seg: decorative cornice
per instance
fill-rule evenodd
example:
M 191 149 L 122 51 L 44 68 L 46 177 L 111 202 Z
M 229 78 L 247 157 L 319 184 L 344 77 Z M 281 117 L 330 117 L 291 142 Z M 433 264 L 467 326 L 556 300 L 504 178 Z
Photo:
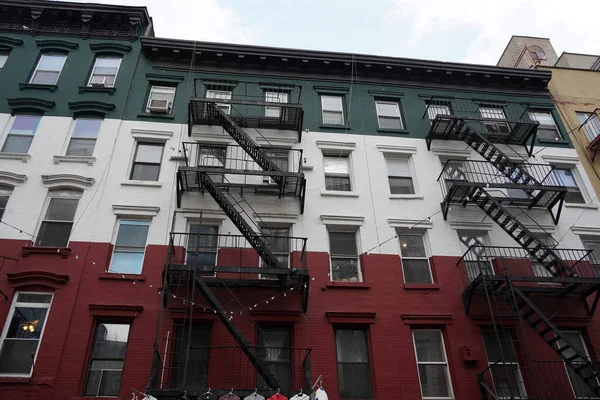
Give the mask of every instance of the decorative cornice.
M 298 143 L 297 137 L 278 137 L 260 136 L 256 138 L 257 143 L 264 146 L 292 147 L 294 145 Z
M 455 157 L 460 159 L 465 158 L 469 158 L 471 155 L 471 149 L 456 149 L 444 147 L 437 148 L 433 146 L 431 150 L 434 155 L 439 156 L 450 158 Z
M 150 130 L 136 129 L 132 129 L 131 132 L 132 136 L 137 139 L 145 139 L 158 141 L 165 142 L 170 139 L 173 135 L 173 131 L 164 131 Z
M 363 225 L 365 217 L 359 216 L 337 215 L 320 215 L 320 218 L 323 224 L 328 225 L 338 225 L 359 226 Z
M 296 222 L 299 218 L 299 214 L 295 214 L 273 213 L 254 213 L 253 216 L 261 221 L 269 223 L 273 223 L 292 224 Z
M 417 146 L 405 146 L 395 145 L 377 144 L 376 147 L 381 152 L 392 154 L 411 155 L 417 153 Z
M 449 221 L 450 228 L 454 230 L 464 230 L 487 231 L 493 231 L 493 225 L 492 223 L 476 221 Z
M 429 218 L 421 219 L 399 218 L 389 218 L 388 223 L 391 227 L 395 228 L 416 229 L 429 229 L 433 228 L 433 223 Z
M 356 142 L 346 142 L 326 140 L 317 140 L 316 143 L 317 147 L 322 150 L 332 150 L 351 151 L 356 148 Z
M 450 325 L 452 322 L 452 315 L 448 314 L 401 314 L 401 317 L 405 324 L 410 325 Z
M 0 47 L 11 47 L 19 46 L 23 44 L 23 40 L 22 39 L 8 36 L 0 35 Z
M 564 164 L 575 165 L 579 163 L 580 161 L 579 157 L 576 155 L 570 156 L 564 155 L 548 154 L 544 154 L 540 157 L 545 161 L 552 164 Z
M 126 205 L 113 205 L 112 207 L 115 215 L 130 216 L 141 216 L 152 217 L 157 215 L 161 207 L 153 206 L 148 206 Z
M 132 51 L 132 47 L 131 45 L 109 42 L 104 42 L 102 43 L 90 43 L 89 45 L 91 52 L 105 52 L 118 53 L 123 55 Z
M 336 323 L 350 323 L 367 324 L 371 324 L 375 322 L 376 314 L 375 312 L 335 312 L 329 311 L 325 313 L 329 323 L 335 324 Z
M 6 171 L 0 171 L 0 183 L 3 183 L 13 185 L 17 185 L 23 183 L 27 180 L 27 176 L 22 174 L 17 174 L 12 172 Z
M 333 94 L 345 94 L 349 92 L 349 88 L 347 87 L 331 86 L 313 85 L 313 89 L 316 91 L 314 92 L 326 94 L 328 93 Z
M 58 39 L 38 39 L 36 41 L 37 47 L 43 50 L 60 50 L 68 52 L 74 50 L 75 50 L 79 47 L 78 43 L 66 40 Z
M 399 98 L 403 97 L 406 94 L 403 92 L 399 92 L 383 90 L 368 90 L 368 92 L 371 96 L 378 97 Z
M 65 156 L 55 155 L 54 154 L 53 159 L 54 164 L 60 164 L 61 162 L 78 163 L 84 163 L 90 166 L 91 166 L 95 163 L 96 159 L 95 157 L 87 156 Z
M 186 219 L 203 220 L 203 221 L 208 220 L 221 221 L 227 218 L 224 212 L 220 210 L 211 210 L 191 208 L 182 208 L 180 212 Z
M 150 81 L 165 82 L 167 82 L 177 84 L 183 81 L 184 80 L 184 76 L 178 75 L 162 74 L 156 73 L 146 73 L 146 79 Z
M 30 284 L 34 284 L 53 287 L 65 284 L 69 279 L 69 275 L 57 274 L 45 271 L 23 271 L 25 272 L 8 273 L 6 274 L 11 286 L 20 286 Z
M 50 110 L 54 108 L 56 103 L 52 101 L 31 97 L 21 97 L 17 98 L 7 98 L 8 105 L 11 110 L 11 114 L 13 115 L 19 112 L 29 112 L 33 111 L 39 113 L 43 113 Z
M 54 188 L 59 187 L 72 186 L 83 189 L 90 187 L 95 183 L 95 179 L 90 177 L 86 177 L 78 175 L 72 174 L 55 174 L 51 175 L 42 175 L 42 180 L 44 184 L 48 187 Z
M 600 236 L 600 227 L 598 226 L 583 226 L 580 225 L 576 226 L 571 226 L 571 229 L 574 234 L 579 235 L 587 235 Z
M 115 104 L 111 103 L 107 103 L 98 101 L 77 101 L 73 102 L 69 102 L 68 105 L 70 110 L 76 114 L 83 114 L 88 113 L 105 115 L 112 111 L 116 108 Z

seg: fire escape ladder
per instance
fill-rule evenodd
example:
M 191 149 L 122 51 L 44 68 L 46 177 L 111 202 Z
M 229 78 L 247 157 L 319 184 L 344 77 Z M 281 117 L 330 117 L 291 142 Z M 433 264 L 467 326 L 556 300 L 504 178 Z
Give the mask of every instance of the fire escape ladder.
M 469 201 L 476 204 L 487 215 L 495 222 L 524 249 L 526 250 L 528 254 L 555 277 L 576 277 L 577 275 L 570 266 L 561 259 L 556 252 L 540 240 L 514 216 L 498 201 L 493 198 L 484 188 L 477 187 L 468 196 Z
M 231 116 L 227 114 L 214 103 L 207 103 L 207 113 L 219 123 L 223 128 L 246 152 L 264 171 L 273 172 L 272 178 L 281 189 L 285 183 L 285 176 L 281 175 L 283 171 L 269 158 L 258 144 L 233 120 Z
M 259 375 L 263 378 L 266 384 L 271 388 L 280 388 L 281 386 L 271 371 L 264 365 L 256 351 L 251 348 L 249 343 L 239 328 L 235 325 L 227 312 L 201 276 L 197 276 L 196 281 L 201 292 L 208 302 L 211 307 L 215 310 L 218 317 L 233 337 L 240 348 L 254 367 Z
M 578 352 L 577 348 L 572 345 L 562 334 L 560 330 L 538 309 L 528 297 L 510 282 L 510 278 L 507 277 L 507 288 L 515 296 L 507 296 L 511 309 L 525 321 L 553 350 L 561 359 L 565 365 L 581 378 L 584 383 L 590 388 L 597 397 L 600 397 L 600 388 L 597 383 L 600 377 L 599 370 L 588 357 Z
M 270 250 L 267 244 L 263 240 L 253 229 L 227 197 L 216 185 L 207 173 L 201 171 L 198 175 L 199 181 L 203 188 L 208 192 L 247 240 L 254 249 L 269 268 L 277 269 L 281 268 L 277 259 Z M 277 277 L 283 284 L 285 281 L 285 274 Z

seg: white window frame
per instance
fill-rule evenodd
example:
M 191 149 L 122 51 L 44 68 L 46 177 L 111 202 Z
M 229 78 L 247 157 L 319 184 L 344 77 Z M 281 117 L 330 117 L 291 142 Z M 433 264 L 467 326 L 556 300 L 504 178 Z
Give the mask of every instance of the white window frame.
M 321 121 L 323 125 L 340 126 L 345 126 L 344 111 L 344 96 L 340 95 L 329 95 L 323 94 L 320 95 L 321 105 L 322 117 L 322 121 Z M 325 112 L 340 114 L 341 116 L 341 124 L 336 124 L 325 122 Z M 323 100 L 324 98 L 328 98 L 335 99 L 339 100 L 339 109 L 326 109 Z
M 119 217 L 117 220 L 116 228 L 112 242 L 113 246 L 108 272 L 119 274 L 134 274 L 132 275 L 142 274 L 145 260 L 146 252 L 148 245 L 148 238 L 150 234 L 151 219 L 141 218 Z M 132 272 L 126 272 L 114 271 L 111 269 L 114 258 L 114 254 L 119 251 L 121 247 L 125 249 L 141 249 L 141 246 L 122 246 L 117 245 L 117 241 L 120 230 L 121 224 L 123 221 L 142 222 L 147 223 L 148 227 L 148 231 L 143 249 L 143 255 L 141 263 L 139 272 L 136 273 Z M 121 252 L 127 252 L 126 250 Z
M 562 133 L 559 128 L 554 117 L 553 113 L 549 110 L 543 110 L 535 109 L 528 112 L 529 118 L 533 121 L 539 122 L 538 115 L 543 114 L 548 115 L 552 121 L 552 126 L 545 124 L 539 124 L 538 130 L 543 127 L 546 129 L 554 128 L 555 132 L 555 136 L 554 140 L 562 140 L 563 138 Z M 542 140 L 550 140 L 552 139 L 546 138 L 542 138 Z
M 412 161 L 412 157 L 395 156 L 391 155 L 386 155 L 385 157 L 387 172 L 388 170 L 388 187 L 392 196 L 413 196 L 418 194 L 418 186 L 416 180 L 416 175 L 414 172 L 414 167 Z M 410 178 L 412 185 L 413 193 L 392 193 L 389 178 Z M 393 162 L 398 161 L 406 162 L 408 172 L 408 176 L 396 175 L 391 175 L 389 166 L 389 162 Z
M 67 156 L 75 157 L 79 155 L 68 154 L 73 140 L 85 141 L 94 142 L 94 145 L 92 149 L 91 154 L 83 157 L 92 157 L 94 152 L 97 141 L 98 136 L 102 128 L 103 118 L 89 118 L 81 117 L 83 118 L 78 118 L 74 120 L 73 126 L 71 130 L 70 137 L 65 154 Z M 94 138 L 88 137 L 83 137 L 73 136 L 75 132 L 77 125 L 81 120 L 93 120 L 100 121 L 100 124 Z
M 583 356 L 589 361 L 591 359 L 587 345 L 581 332 L 577 330 L 561 330 L 561 334 L 577 334 L 581 344 L 583 345 L 583 349 L 585 353 Z M 579 396 L 575 393 L 575 389 L 572 382 L 570 373 L 572 372 L 563 361 L 563 366 L 569 382 L 574 398 L 575 399 L 600 399 L 600 396 L 593 397 L 583 396 L 584 397 Z M 556 344 L 556 348 L 560 348 L 567 344 L 564 341 L 560 340 Z M 600 380 L 596 379 L 596 380 L 600 388 Z
M 233 88 L 231 90 L 213 89 L 206 89 L 206 98 L 210 99 L 223 100 L 232 100 Z M 224 111 L 227 115 L 231 114 L 231 103 L 221 103 L 215 102 L 217 107 Z
M 503 364 L 506 365 L 516 366 L 516 370 L 519 375 L 514 377 L 517 378 L 517 383 L 520 394 L 516 399 L 522 398 L 527 399 L 528 397 L 526 388 L 524 384 L 523 378 L 518 359 L 512 338 L 512 332 L 509 328 L 508 333 L 509 337 L 511 346 L 516 359 L 516 361 L 503 360 Z M 482 333 L 482 339 L 484 343 L 484 349 L 486 357 L 488 368 L 499 360 L 490 361 L 487 353 L 488 353 L 483 336 L 483 331 Z M 496 387 L 494 377 L 491 368 L 489 371 L 493 386 Z M 505 397 L 500 396 L 497 398 L 503 400 L 507 400 L 514 399 L 511 397 Z M 488 328 L 487 331 L 494 331 Z M 502 344 L 498 344 L 502 349 Z M 502 335 L 504 338 L 504 333 Z
M 14 188 L 7 185 L 0 184 L 0 197 L 6 197 L 6 203 L 4 206 L 0 206 L 0 220 L 1 222 L 6 210 L 9 202 L 12 195 L 13 191 Z
M 600 249 L 600 235 L 580 235 L 580 239 L 582 243 L 583 248 L 587 250 L 592 250 L 591 247 L 598 246 Z M 600 267 L 600 253 L 591 252 L 589 256 L 593 262 L 597 263 L 599 269 Z M 596 272 L 600 273 L 600 269 Z
M 360 250 L 359 231 L 359 227 L 354 227 L 340 228 L 332 227 L 327 230 L 328 250 L 330 265 L 329 264 L 330 280 L 332 282 L 350 282 L 359 283 L 363 282 L 362 270 L 360 260 Z M 350 256 L 338 255 L 332 256 L 331 250 L 331 246 L 330 233 L 352 233 L 355 239 L 357 252 L 356 256 L 357 270 L 357 281 L 339 281 L 333 279 L 333 267 L 332 258 L 351 258 Z
M 583 182 L 575 165 L 555 165 L 555 169 L 553 170 L 553 174 L 555 174 L 555 178 L 567 188 L 577 188 L 583 199 L 583 202 L 579 203 L 575 203 L 569 202 L 565 200 L 565 204 L 582 204 L 580 205 L 588 204 L 589 200 L 589 196 L 583 186 Z M 570 171 L 576 186 L 570 186 L 565 183 L 557 172 L 557 170 L 566 170 Z
M 596 139 L 600 134 L 600 119 L 597 114 L 593 114 L 589 112 L 577 112 L 576 114 L 587 138 L 590 142 Z
M 87 86 L 91 88 L 92 84 L 91 81 L 95 75 L 95 71 L 97 66 L 98 60 L 107 59 L 118 59 L 119 61 L 119 65 L 118 65 L 116 73 L 114 75 L 113 83 L 111 84 L 106 84 L 105 87 L 109 87 L 110 88 L 114 87 L 116 82 L 122 61 L 122 57 L 114 56 L 99 56 L 95 58 L 93 67 L 89 77 Z M 98 74 L 101 76 L 108 76 L 110 75 L 102 74 Z
M 77 211 L 79 208 L 79 203 L 83 195 L 83 190 L 71 188 L 73 189 L 52 189 L 48 192 L 36 231 L 37 235 L 35 239 L 36 246 L 45 246 L 37 243 L 40 232 L 45 221 L 54 222 L 68 222 L 70 221 L 54 220 L 46 220 L 46 216 L 48 212 L 52 199 L 77 199 L 78 201 L 73 219 L 71 222 L 71 229 L 68 240 L 64 247 L 68 246 L 75 222 L 77 219 Z
M 277 235 L 273 235 L 263 231 L 278 230 L 287 230 L 286 236 L 281 237 L 288 237 L 288 253 L 286 253 L 287 259 L 287 263 L 284 267 L 290 269 L 291 254 L 292 250 L 291 235 L 292 226 L 290 225 L 269 224 L 265 224 L 265 226 L 261 227 L 261 230 L 260 234 L 264 236 L 273 236 L 277 237 Z M 276 279 L 276 277 L 271 274 L 263 277 L 263 274 L 259 274 L 259 279 Z M 262 260 L 259 256 L 259 261 L 258 266 L 262 268 L 263 264 Z M 279 253 L 271 251 L 271 252 L 276 258 L 278 254 L 282 256 L 282 253 Z M 267 240 L 267 246 L 269 243 Z
M 35 85 L 34 80 L 38 72 L 58 72 L 56 79 L 53 84 L 44 84 L 47 85 L 56 85 L 59 79 L 67 59 L 67 54 L 53 53 L 46 53 L 41 55 L 31 76 L 29 83 Z M 63 57 L 61 68 L 57 71 L 53 70 L 43 70 L 39 68 L 42 61 L 44 57 Z M 39 85 L 44 85 L 43 83 Z
M 323 186 L 325 191 L 340 192 L 349 193 L 354 191 L 354 185 L 352 177 L 353 177 L 351 153 L 341 152 L 337 155 L 333 154 L 326 152 L 328 153 L 323 153 L 323 160 L 324 184 Z M 348 173 L 341 173 L 331 172 L 328 174 L 325 170 L 325 158 L 337 159 L 338 163 L 341 158 L 347 159 Z M 350 186 L 349 190 L 345 190 L 327 189 L 327 183 L 328 175 L 333 178 L 338 177 L 348 177 L 349 185 Z
M 213 220 L 207 221 L 203 220 L 203 221 L 191 219 L 187 221 L 186 233 L 191 234 L 191 229 L 192 225 L 201 225 L 214 227 L 218 228 L 216 233 L 217 237 L 216 250 L 215 263 L 214 267 L 218 265 L 219 249 L 220 249 L 219 245 L 219 241 L 221 229 L 221 221 L 217 222 Z M 187 263 L 187 255 L 189 247 L 189 235 L 185 244 L 185 263 Z M 212 276 L 212 277 L 216 277 L 216 270 Z M 204 275 L 209 277 L 212 275 Z
M 289 102 L 289 97 L 290 93 L 286 91 L 281 91 L 265 90 L 265 102 L 280 104 L 284 104 Z M 265 106 L 265 117 L 276 118 L 280 118 L 281 116 L 282 108 L 273 106 Z
M 38 129 L 42 119 L 42 115 L 21 114 L 17 114 L 11 119 L 11 123 L 3 142 L 2 147 L 0 151 L 4 153 L 9 137 L 13 136 L 26 137 L 31 137 L 27 151 L 28 152 L 22 153 L 17 153 L 7 152 L 10 154 L 28 154 Z M 39 117 L 37 124 L 34 131 L 30 134 L 14 133 L 11 132 L 16 121 L 20 116 L 33 117 Z
M 402 130 L 404 129 L 404 124 L 400 107 L 399 101 L 392 101 L 376 100 L 375 103 L 379 129 Z M 399 123 L 399 127 L 395 128 L 390 128 L 382 127 L 380 118 L 398 119 Z M 384 105 L 395 106 L 395 115 L 388 115 L 380 113 L 380 105 Z
M 468 246 L 463 240 L 463 238 L 468 238 L 476 240 L 480 244 L 478 245 L 487 246 L 490 241 L 487 232 L 475 231 L 457 231 L 457 234 L 463 255 L 474 245 Z M 475 261 L 467 261 L 463 260 L 465 267 L 465 271 L 467 275 L 467 278 L 471 283 L 479 274 L 475 276 L 469 276 L 469 272 L 470 270 L 466 262 L 477 262 Z M 486 263 L 489 269 L 489 275 L 496 275 L 492 262 L 488 259 Z M 478 263 L 478 268 L 481 269 L 481 267 Z
M 13 299 L 0 339 L 0 352 L 2 348 L 16 308 L 17 307 L 46 308 L 47 310 L 46 317 L 42 329 L 32 364 L 32 368 L 28 374 L 0 373 L 0 377 L 31 377 L 33 373 L 45 331 L 49 317 L 50 311 L 54 296 L 54 294 L 49 292 L 40 292 L 18 291 L 14 295 Z M 33 303 L 19 302 L 17 301 L 19 294 L 28 294 L 51 295 L 50 303 Z
M 399 254 L 402 264 L 402 270 L 403 280 L 405 284 L 435 284 L 430 262 L 429 258 L 430 254 L 428 247 L 428 243 L 426 235 L 426 232 L 419 232 L 417 231 L 409 233 L 409 232 L 398 230 L 397 233 L 398 241 L 400 248 Z M 404 270 L 404 260 L 424 260 L 427 262 L 427 266 L 429 274 L 430 282 L 406 282 L 406 278 Z M 404 236 L 415 236 L 421 238 L 425 255 L 424 257 L 404 257 L 402 254 L 402 245 L 400 239 Z
M 150 110 L 150 104 L 153 99 L 153 94 L 158 93 L 171 96 L 170 100 L 167 99 L 168 103 L 168 114 L 171 114 L 172 112 L 173 105 L 176 92 L 176 87 L 155 85 L 152 85 L 149 93 L 146 108 L 146 113 L 151 113 L 154 111 Z
M 444 340 L 443 332 L 439 329 L 411 329 L 411 334 L 412 338 L 417 370 L 418 375 L 419 379 L 419 386 L 421 394 L 421 399 L 454 399 L 453 388 L 449 364 L 446 350 Z M 424 397 L 422 392 L 421 375 L 420 377 L 419 365 L 445 365 L 446 378 L 447 380 L 450 397 Z M 417 351 L 415 337 L 414 335 L 415 331 L 421 331 L 438 332 L 445 361 L 419 361 Z
M 160 182 L 160 175 L 162 171 L 163 167 L 162 163 L 165 155 L 166 142 L 162 141 L 155 141 L 148 139 L 140 139 L 135 141 L 134 150 L 132 160 L 130 164 L 130 169 L 128 177 L 129 181 L 144 182 Z M 159 162 L 147 162 L 137 161 L 137 158 L 140 144 L 141 145 L 161 147 L 161 154 Z M 133 176 L 135 168 L 137 164 L 142 165 L 158 165 L 159 169 L 157 174 L 156 179 L 150 180 L 142 180 L 134 179 Z
M 452 113 L 451 107 L 449 101 L 447 104 L 443 104 L 437 103 L 434 104 L 430 103 L 427 104 L 427 113 L 428 117 L 432 122 L 439 115 L 451 115 Z

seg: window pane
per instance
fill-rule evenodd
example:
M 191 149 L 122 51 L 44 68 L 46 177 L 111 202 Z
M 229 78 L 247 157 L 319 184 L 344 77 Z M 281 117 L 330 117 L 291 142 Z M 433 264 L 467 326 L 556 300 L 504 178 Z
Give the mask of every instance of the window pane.
M 323 112 L 323 124 L 340 125 L 344 125 L 343 114 L 342 112 L 324 111 Z
M 203 166 L 209 166 L 223 168 L 225 167 L 226 157 L 227 151 L 227 147 L 214 147 L 200 147 L 199 151 L 198 160 L 198 165 Z
M 555 140 L 560 137 L 559 133 L 557 129 L 558 128 L 544 126 L 540 126 L 537 131 L 537 135 L 538 139 Z
M 532 119 L 540 123 L 540 125 L 548 125 L 553 126 L 555 125 L 554 120 L 552 116 L 549 112 L 535 112 L 531 113 L 531 111 L 529 114 Z
M 449 388 L 446 371 L 447 367 L 446 365 L 424 365 L 422 364 L 418 366 L 422 392 L 423 397 L 450 397 Z
M 402 125 L 401 120 L 399 117 L 385 117 L 381 116 L 377 118 L 379 122 L 379 127 L 383 129 L 402 129 Z
M 502 363 L 491 367 L 491 373 L 496 392 L 500 398 L 518 398 L 526 395 L 523 384 L 523 380 L 518 365 L 514 365 Z
M 340 395 L 341 399 L 367 399 L 371 398 L 371 394 L 369 372 L 369 366 L 367 363 L 353 364 L 338 363 L 338 375 Z
M 36 245 L 41 246 L 62 247 L 67 246 L 69 239 L 73 223 L 71 222 L 54 222 L 44 221 L 41 225 L 37 238 Z
M 399 235 L 400 244 L 402 257 L 426 257 L 426 254 L 422 235 Z
M 14 153 L 19 153 L 26 154 L 30 147 L 31 143 L 33 139 L 33 136 L 15 135 L 11 134 L 8 135 L 3 147 L 3 152 Z
M 101 119 L 77 119 L 75 127 L 72 135 L 73 137 L 88 138 L 96 138 L 101 125 L 102 121 Z
M 258 346 L 267 347 L 266 349 L 259 349 L 259 355 L 262 360 L 269 362 L 287 362 L 291 360 L 290 341 L 290 333 L 288 328 L 280 328 L 264 327 L 259 331 L 258 338 Z
M 495 330 L 482 330 L 482 333 L 486 352 L 489 364 L 501 360 L 506 360 L 512 362 L 517 362 L 517 359 L 512 340 L 512 336 L 510 331 L 499 330 L 497 338 Z M 499 336 L 500 343 L 498 343 L 498 338 Z
M 34 135 L 41 119 L 41 117 L 39 116 L 21 115 L 17 115 L 14 120 L 9 133 L 16 134 L 30 135 Z
M 557 168 L 553 171 L 558 177 L 561 183 L 566 186 L 571 187 L 577 187 L 577 184 L 573 175 L 573 172 L 569 169 L 565 169 Z
M 595 115 L 590 117 L 591 114 L 585 113 L 577 113 L 578 118 L 581 124 L 586 124 L 583 127 L 587 137 L 590 141 L 594 140 L 600 133 L 600 119 Z
M 163 145 L 145 144 L 139 142 L 137 150 L 135 161 L 137 162 L 152 163 L 160 163 L 162 157 Z
M 36 353 L 39 340 L 17 340 L 5 339 L 2 345 L 2 349 L 0 355 L 0 373 L 21 374 L 29 374 L 32 367 L 32 355 Z
M 568 203 L 576 203 L 583 204 L 586 202 L 581 192 L 577 189 L 572 191 L 570 190 L 565 196 L 565 201 Z
M 121 62 L 121 58 L 112 58 L 98 57 L 96 61 L 96 67 L 117 68 L 119 67 Z
M 51 71 L 55 71 L 60 72 L 64 64 L 66 57 L 65 55 L 42 55 L 37 68 L 38 70 Z
M 326 174 L 349 174 L 348 156 L 333 157 L 325 156 L 324 159 L 324 170 Z
M 389 175 L 391 176 L 410 177 L 409 163 L 407 159 L 401 159 L 387 158 L 386 161 Z
M 160 165 L 135 164 L 133 168 L 131 180 L 157 181 L 159 177 L 160 169 Z
M 59 77 L 60 72 L 44 71 L 36 71 L 32 78 L 31 83 L 43 85 L 43 84 L 52 85 L 56 84 Z
M 398 117 L 400 116 L 399 107 L 400 106 L 396 103 L 388 102 L 376 102 L 376 107 L 378 116 Z
M 123 361 L 93 360 L 88 373 L 88 378 L 84 395 L 87 396 L 119 396 L 123 365 Z
M 332 272 L 332 281 L 357 282 L 359 281 L 358 264 L 358 260 L 355 258 L 331 258 Z
M 284 92 L 276 92 L 266 91 L 265 94 L 265 101 L 267 102 L 282 103 L 287 103 L 288 101 L 288 93 Z
M 388 179 L 390 187 L 391 194 L 414 194 L 415 192 L 413 183 L 412 178 L 392 177 L 390 176 Z
M 494 107 L 488 106 L 486 107 L 479 107 L 479 110 L 482 117 L 488 119 L 506 119 L 504 111 L 502 107 Z
M 119 230 L 115 246 L 124 246 L 145 247 L 149 226 L 149 222 L 143 221 L 128 221 L 124 220 L 120 222 Z
M 446 360 L 441 340 L 441 332 L 437 330 L 414 330 L 413 333 L 418 362 L 445 362 Z
M 322 106 L 323 110 L 331 111 L 335 111 L 342 112 L 343 108 L 342 107 L 342 97 L 336 96 L 321 96 Z
M 64 221 L 73 221 L 76 211 L 79 199 L 75 198 L 51 198 L 45 218 L 45 220 Z
M 449 115 L 451 114 L 449 105 L 435 105 L 431 104 L 429 105 L 428 106 L 427 111 L 429 119 L 433 120 L 438 115 Z
M 429 284 L 433 283 L 432 278 L 430 271 L 428 260 L 424 259 L 404 259 L 403 257 L 402 261 L 405 283 L 410 284 Z
M 93 358 L 124 358 L 126 350 L 130 326 L 129 324 L 115 324 L 99 323 L 97 330 L 93 354 Z
M 349 177 L 327 176 L 325 178 L 325 190 L 342 191 L 351 191 L 351 185 Z
M 2 53 L 1 55 L 0 53 L 0 70 L 4 67 L 5 63 L 8 58 L 8 54 L 6 54 Z
M 143 263 L 144 255 L 144 251 L 127 251 L 115 250 L 112 258 L 109 272 L 138 274 L 141 273 Z
M 6 337 L 12 339 L 24 339 L 35 340 L 40 339 L 48 310 L 48 308 L 28 307 L 15 307 L 15 312 L 14 312 L 7 332 Z
M 216 252 L 218 241 L 218 226 L 212 226 L 196 224 L 191 224 L 189 229 L 190 234 L 188 242 L 188 250 L 215 250 Z
M 70 142 L 66 154 L 68 156 L 93 156 L 93 151 L 95 147 L 96 141 L 95 139 L 79 139 L 73 138 Z
M 26 293 L 18 293 L 17 298 L 17 302 L 50 304 L 49 303 L 51 302 L 52 298 L 52 294 L 48 294 Z
M 366 333 L 364 330 L 336 330 L 336 344 L 337 358 L 338 362 L 368 362 L 368 351 Z
M 336 255 L 346 255 L 357 256 L 356 232 L 329 232 L 330 244 L 330 250 L 331 254 Z

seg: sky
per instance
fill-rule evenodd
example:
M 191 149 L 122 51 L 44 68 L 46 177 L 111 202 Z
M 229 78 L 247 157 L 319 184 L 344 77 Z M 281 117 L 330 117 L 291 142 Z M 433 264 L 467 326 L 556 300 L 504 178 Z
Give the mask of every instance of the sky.
M 154 23 L 156 36 L 183 39 L 319 50 L 495 65 L 512 35 L 524 35 L 550 38 L 558 55 L 564 51 L 600 55 L 600 1 L 596 0 L 324 0 L 101 0 L 100 3 L 142 6 L 147 6 Z

